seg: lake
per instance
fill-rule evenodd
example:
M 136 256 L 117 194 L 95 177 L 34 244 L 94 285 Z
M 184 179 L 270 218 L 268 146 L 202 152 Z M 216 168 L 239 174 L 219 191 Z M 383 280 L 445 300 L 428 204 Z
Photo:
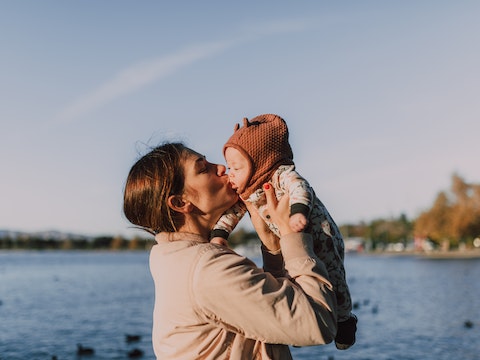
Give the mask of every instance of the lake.
M 19 252 L 0 252 L 0 360 L 7 360 L 64 359 L 77 359 L 76 348 L 78 343 L 95 349 L 95 354 L 85 359 L 128 359 L 128 353 L 136 348 L 144 352 L 142 359 L 154 359 L 150 341 L 153 301 L 153 284 L 148 267 L 148 252 L 31 251 Z M 313 347 L 292 348 L 294 359 L 312 360 L 317 359 L 383 359 L 387 360 L 408 359 L 423 360 L 480 359 L 480 259 L 435 260 L 406 256 L 381 256 L 346 254 L 346 267 L 349 283 L 359 322 L 356 344 L 350 350 L 338 351 L 333 344 Z M 126 334 L 141 335 L 139 342 L 126 342 Z

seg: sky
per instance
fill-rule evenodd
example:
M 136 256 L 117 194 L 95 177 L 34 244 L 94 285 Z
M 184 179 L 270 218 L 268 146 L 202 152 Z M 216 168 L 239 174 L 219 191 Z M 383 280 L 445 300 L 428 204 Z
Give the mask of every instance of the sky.
M 224 164 L 221 148 L 241 119 L 267 113 L 277 113 L 287 121 L 297 171 L 307 179 L 339 225 L 407 215 L 411 220 L 430 207 L 439 191 L 449 190 L 454 172 L 469 182 L 480 183 L 480 65 L 480 2 L 459 0 L 387 1 L 216 1 L 77 1 L 28 0 L 22 1 L 0 1 L 0 170 L 0 229 L 27 231 L 59 230 L 87 235 L 138 235 L 122 214 L 123 189 L 129 169 L 139 157 L 161 142 L 181 140 L 213 162 Z

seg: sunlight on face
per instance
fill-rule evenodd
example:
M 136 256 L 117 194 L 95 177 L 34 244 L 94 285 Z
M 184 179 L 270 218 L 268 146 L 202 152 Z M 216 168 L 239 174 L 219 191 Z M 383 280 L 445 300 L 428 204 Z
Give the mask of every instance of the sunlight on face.
M 203 213 L 212 214 L 220 212 L 220 214 L 234 204 L 238 198 L 237 194 L 233 191 L 226 173 L 225 166 L 211 163 L 206 160 L 205 156 L 191 150 L 185 160 L 184 166 L 185 180 L 185 184 L 183 197 Z
M 229 179 L 231 184 L 234 190 L 241 191 L 246 187 L 250 171 L 250 166 L 249 162 L 241 152 L 234 148 L 228 147 L 225 151 L 225 158 L 227 163 Z

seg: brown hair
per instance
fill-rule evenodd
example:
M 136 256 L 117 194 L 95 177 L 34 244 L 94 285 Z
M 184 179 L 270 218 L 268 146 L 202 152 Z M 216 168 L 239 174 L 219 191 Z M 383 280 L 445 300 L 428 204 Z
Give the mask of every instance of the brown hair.
M 166 143 L 155 148 L 138 160 L 132 167 L 128 175 L 124 191 L 124 199 L 123 210 L 126 217 L 131 223 L 152 234 L 164 231 L 173 233 L 183 218 L 169 207 L 167 201 L 170 195 L 182 194 L 184 185 L 184 161 L 189 150 L 183 143 Z

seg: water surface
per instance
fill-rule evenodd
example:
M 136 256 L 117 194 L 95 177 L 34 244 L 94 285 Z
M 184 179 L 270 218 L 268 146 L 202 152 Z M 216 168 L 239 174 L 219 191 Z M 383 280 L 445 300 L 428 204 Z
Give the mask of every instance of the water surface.
M 51 359 L 54 354 L 59 359 L 77 359 L 76 343 L 95 348 L 95 355 L 87 359 L 128 359 L 127 353 L 136 347 L 144 351 L 144 359 L 154 359 L 150 341 L 153 303 L 153 283 L 149 273 L 147 252 L 46 251 L 42 252 L 0 252 L 0 360 Z M 423 360 L 480 359 L 480 260 L 431 260 L 412 257 L 389 257 L 347 254 L 346 265 L 350 287 L 359 320 L 357 344 L 347 351 L 338 351 L 333 344 L 292 349 L 295 359 L 373 359 L 408 359 Z M 141 342 L 127 343 L 124 338 L 126 333 L 142 335 Z M 472 321 L 473 327 L 469 328 L 464 325 L 466 321 Z

